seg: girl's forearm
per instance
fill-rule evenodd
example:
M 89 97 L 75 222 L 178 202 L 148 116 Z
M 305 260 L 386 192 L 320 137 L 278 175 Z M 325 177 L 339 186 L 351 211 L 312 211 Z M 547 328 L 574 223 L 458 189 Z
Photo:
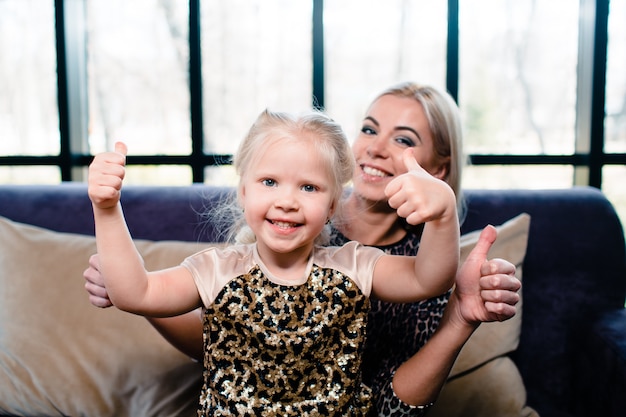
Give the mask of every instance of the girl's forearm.
M 135 246 L 126 224 L 119 202 L 116 206 L 105 209 L 101 209 L 94 206 L 95 231 L 97 248 L 100 258 L 100 267 L 110 299 L 115 306 L 126 311 L 135 312 L 135 300 L 141 300 L 147 289 L 147 275 L 142 259 Z
M 424 229 L 419 249 L 415 258 L 415 275 L 430 280 L 435 295 L 445 292 L 453 285 L 455 276 L 459 266 L 460 250 L 460 237 L 458 220 L 456 215 L 445 220 L 441 220 L 426 223 Z

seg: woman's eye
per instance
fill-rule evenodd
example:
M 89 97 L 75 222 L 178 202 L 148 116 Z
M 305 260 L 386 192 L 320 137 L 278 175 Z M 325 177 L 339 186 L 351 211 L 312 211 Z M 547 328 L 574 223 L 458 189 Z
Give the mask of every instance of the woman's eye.
M 405 137 L 398 137 L 394 140 L 399 143 L 403 145 L 408 147 L 412 147 L 416 146 L 415 143 L 412 139 Z
M 272 187 L 276 185 L 276 184 L 275 180 L 271 179 L 264 179 L 263 181 L 262 179 L 262 184 L 268 187 Z
M 306 192 L 313 192 L 317 190 L 317 189 L 318 188 L 313 185 L 305 185 L 301 188 Z
M 364 126 L 361 128 L 361 132 L 366 135 L 375 135 L 376 133 L 376 131 L 372 128 L 368 126 Z

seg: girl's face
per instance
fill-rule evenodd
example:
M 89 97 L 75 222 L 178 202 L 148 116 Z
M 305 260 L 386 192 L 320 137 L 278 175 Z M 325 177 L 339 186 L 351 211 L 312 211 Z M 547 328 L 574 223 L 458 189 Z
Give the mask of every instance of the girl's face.
M 242 183 L 240 195 L 242 200 L 246 221 L 256 235 L 259 253 L 263 256 L 265 254 L 288 253 L 301 250 L 307 253 L 312 249 L 313 243 L 334 211 L 334 196 L 333 181 L 326 162 L 322 160 L 318 152 L 309 141 L 295 141 L 287 139 L 281 139 L 273 142 L 263 150 L 263 154 L 249 168 Z
M 356 162 L 356 168 L 353 180 L 353 189 L 355 193 L 363 198 L 373 201 L 386 201 L 384 190 L 386 186 L 394 177 L 407 172 L 402 157 L 403 150 L 412 146 L 414 157 L 423 168 L 436 177 L 443 179 L 447 173 L 447 164 L 436 161 L 432 137 L 422 105 L 414 99 L 389 95 L 384 95 L 372 103 L 366 115 L 360 132 L 352 146 Z

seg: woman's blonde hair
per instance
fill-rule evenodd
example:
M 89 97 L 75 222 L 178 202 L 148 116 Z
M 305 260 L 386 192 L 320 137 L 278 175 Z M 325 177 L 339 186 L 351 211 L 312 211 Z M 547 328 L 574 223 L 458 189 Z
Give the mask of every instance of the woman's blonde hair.
M 465 208 L 461 185 L 463 168 L 466 163 L 466 158 L 463 152 L 463 138 L 461 118 L 459 109 L 453 98 L 446 92 L 431 86 L 418 84 L 413 82 L 402 82 L 383 91 L 372 101 L 374 102 L 382 96 L 389 95 L 405 98 L 412 98 L 422 105 L 433 140 L 434 157 L 442 159 L 449 158 L 448 174 L 444 179 L 452 189 L 456 196 L 458 212 L 461 220 L 464 216 Z
M 270 145 L 279 141 L 292 141 L 312 143 L 320 156 L 329 175 L 334 182 L 330 184 L 333 194 L 334 206 L 338 206 L 345 186 L 351 181 L 355 166 L 354 157 L 344 132 L 340 125 L 332 120 L 329 116 L 319 111 L 311 111 L 300 114 L 295 114 L 271 111 L 266 109 L 258 117 L 241 143 L 234 157 L 233 164 L 239 179 L 237 190 L 237 203 L 241 201 L 242 186 L 247 176 L 256 163 Z M 230 204 L 235 210 L 231 212 L 230 218 L 232 226 L 228 229 L 227 240 L 243 243 L 249 243 L 255 240 L 251 230 L 247 227 L 239 204 Z M 315 242 L 319 244 L 327 244 L 329 231 L 327 226 L 323 233 Z

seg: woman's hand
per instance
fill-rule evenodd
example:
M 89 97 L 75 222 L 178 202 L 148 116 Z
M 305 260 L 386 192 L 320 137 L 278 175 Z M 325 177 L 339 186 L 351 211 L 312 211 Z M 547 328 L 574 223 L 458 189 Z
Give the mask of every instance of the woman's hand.
M 516 314 L 516 305 L 520 299 L 521 282 L 515 276 L 516 266 L 503 259 L 497 259 L 487 260 L 487 254 L 491 246 L 495 242 L 497 235 L 496 229 L 489 225 L 483 229 L 476 245 L 460 268 L 456 276 L 455 287 L 451 297 L 451 306 L 455 308 L 457 318 L 468 324 L 477 325 L 482 322 L 503 321 L 508 320 Z

